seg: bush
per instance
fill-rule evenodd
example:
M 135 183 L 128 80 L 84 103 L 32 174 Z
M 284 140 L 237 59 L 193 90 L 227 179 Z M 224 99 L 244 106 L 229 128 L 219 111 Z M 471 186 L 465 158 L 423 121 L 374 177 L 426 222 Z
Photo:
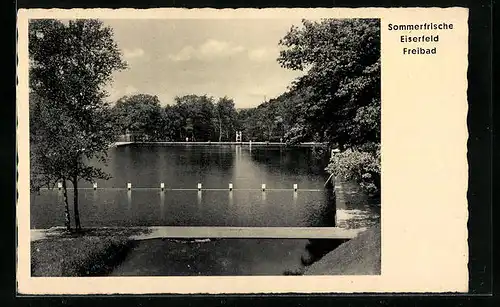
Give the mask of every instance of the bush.
M 378 195 L 380 191 L 381 161 L 380 156 L 380 144 L 376 145 L 366 146 L 362 148 L 350 148 L 340 153 L 336 154 L 331 158 L 326 170 L 345 180 L 356 181 L 365 191 L 371 195 Z

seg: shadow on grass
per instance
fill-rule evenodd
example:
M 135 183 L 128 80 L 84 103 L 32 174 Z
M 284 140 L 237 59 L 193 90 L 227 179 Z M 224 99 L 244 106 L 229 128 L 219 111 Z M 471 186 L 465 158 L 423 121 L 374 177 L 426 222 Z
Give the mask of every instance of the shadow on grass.
M 61 237 L 55 238 L 49 238 L 31 243 L 31 276 L 37 276 L 79 277 L 86 276 L 107 276 L 118 265 L 124 260 L 127 254 L 137 243 L 122 236 L 90 236 L 83 233 L 68 233 Z
M 329 239 L 310 239 L 305 248 L 305 253 L 300 257 L 302 267 L 301 268 L 286 270 L 283 273 L 283 275 L 290 276 L 300 275 L 304 275 L 305 270 L 314 263 L 320 260 L 327 254 L 337 248 L 342 244 L 349 240 Z

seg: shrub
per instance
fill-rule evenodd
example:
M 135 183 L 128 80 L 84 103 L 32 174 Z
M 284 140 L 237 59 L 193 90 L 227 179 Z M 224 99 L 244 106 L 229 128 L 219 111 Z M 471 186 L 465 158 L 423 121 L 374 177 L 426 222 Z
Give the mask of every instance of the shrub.
M 371 144 L 370 146 L 366 146 L 354 148 L 350 148 L 340 153 L 336 154 L 331 158 L 326 170 L 345 180 L 349 180 L 356 181 L 365 191 L 371 195 L 378 195 L 380 191 L 381 161 L 380 156 L 380 144 Z

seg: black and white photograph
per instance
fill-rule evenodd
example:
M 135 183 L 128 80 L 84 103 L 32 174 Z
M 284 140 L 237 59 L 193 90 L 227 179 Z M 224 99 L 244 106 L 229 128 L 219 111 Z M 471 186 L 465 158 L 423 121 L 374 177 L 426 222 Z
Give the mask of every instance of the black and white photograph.
M 380 275 L 381 270 L 381 63 L 380 20 L 375 18 L 267 19 L 30 19 L 28 33 L 29 62 L 30 268 L 32 277 L 174 276 Z

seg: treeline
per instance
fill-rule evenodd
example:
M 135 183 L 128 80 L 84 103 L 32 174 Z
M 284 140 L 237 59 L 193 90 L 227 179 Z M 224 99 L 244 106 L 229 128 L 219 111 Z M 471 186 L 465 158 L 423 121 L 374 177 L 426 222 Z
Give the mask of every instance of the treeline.
M 120 98 L 112 108 L 112 112 L 115 117 L 117 135 L 130 134 L 134 135 L 136 139 L 152 141 L 182 141 L 187 138 L 191 141 L 226 141 L 233 140 L 235 132 L 238 128 L 237 121 L 237 114 L 233 100 L 227 97 L 223 97 L 216 100 L 206 95 L 188 95 L 175 98 L 174 104 L 163 107 L 157 96 L 146 94 L 139 94 Z
M 234 101 L 230 97 L 215 98 L 205 95 L 188 95 L 174 98 L 174 104 L 163 106 L 158 97 L 150 94 L 137 94 L 120 98 L 111 109 L 115 119 L 115 130 L 118 137 L 129 134 L 137 141 L 185 141 L 186 137 L 190 141 L 234 141 L 236 131 L 242 131 L 243 141 L 293 141 L 289 132 L 294 123 L 293 108 L 299 98 L 287 93 L 274 99 L 264 102 L 257 107 L 245 109 L 236 109 Z

